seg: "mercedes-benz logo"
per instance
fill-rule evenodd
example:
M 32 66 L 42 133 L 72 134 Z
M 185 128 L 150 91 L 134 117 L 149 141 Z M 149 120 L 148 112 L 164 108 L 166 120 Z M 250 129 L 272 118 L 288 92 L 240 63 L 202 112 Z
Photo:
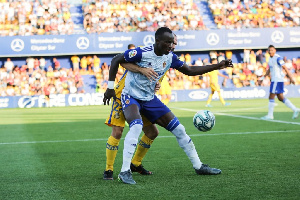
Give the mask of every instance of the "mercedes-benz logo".
M 147 46 L 151 45 L 155 43 L 155 39 L 153 35 L 146 35 L 143 40 L 144 45 Z
M 25 45 L 24 46 L 24 41 L 20 39 L 14 39 L 11 43 L 11 49 L 14 51 L 18 52 L 23 50 Z
M 218 34 L 214 33 L 209 33 L 206 38 L 207 43 L 210 45 L 215 45 L 219 43 L 219 38 Z
M 279 43 L 283 42 L 284 38 L 284 36 L 283 32 L 279 31 L 274 31 L 271 35 L 271 40 L 275 43 Z
M 86 37 L 79 37 L 77 40 L 76 44 L 79 49 L 87 49 L 89 46 L 89 39 Z

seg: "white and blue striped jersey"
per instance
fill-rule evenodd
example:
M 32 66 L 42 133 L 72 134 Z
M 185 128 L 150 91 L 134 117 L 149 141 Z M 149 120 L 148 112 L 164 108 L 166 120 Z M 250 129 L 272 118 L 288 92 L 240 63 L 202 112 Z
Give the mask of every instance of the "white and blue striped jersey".
M 285 74 L 283 73 L 282 66 L 286 64 L 285 63 L 281 57 L 277 54 L 276 54 L 272 57 L 270 57 L 268 64 L 270 69 L 271 77 L 271 81 L 274 82 L 284 82 L 284 80 Z
M 139 47 L 135 49 L 125 51 L 124 56 L 126 61 L 129 62 L 134 63 L 141 67 L 152 68 L 158 75 L 155 81 L 150 81 L 147 77 L 140 73 L 136 73 L 128 71 L 125 81 L 125 86 L 122 92 L 125 95 L 129 95 L 134 98 L 140 100 L 145 101 L 149 101 L 154 98 L 156 82 L 162 77 L 169 68 L 180 68 L 184 63 L 172 52 L 167 55 L 157 56 L 154 51 L 154 47 L 152 44 L 151 46 Z

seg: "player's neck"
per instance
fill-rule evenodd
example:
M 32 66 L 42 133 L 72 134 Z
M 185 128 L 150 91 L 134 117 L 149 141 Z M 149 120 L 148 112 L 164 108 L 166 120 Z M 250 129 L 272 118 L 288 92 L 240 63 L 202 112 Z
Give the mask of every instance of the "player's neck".
M 152 45 L 154 46 L 154 53 L 158 56 L 163 56 L 163 53 L 159 51 L 159 50 L 156 44 Z

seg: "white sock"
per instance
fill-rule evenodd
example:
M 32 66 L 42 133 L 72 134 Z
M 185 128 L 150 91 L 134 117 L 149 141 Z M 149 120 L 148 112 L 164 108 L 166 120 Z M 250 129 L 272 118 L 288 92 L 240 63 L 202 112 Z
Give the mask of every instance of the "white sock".
M 123 162 L 121 170 L 121 172 L 128 171 L 130 168 L 131 161 L 138 141 L 138 138 L 142 130 L 143 125 L 139 124 L 135 124 L 130 127 L 129 131 L 126 136 L 124 141 L 123 158 Z
M 269 100 L 268 111 L 268 115 L 269 117 L 273 117 L 273 114 L 275 105 L 274 98 L 273 100 Z
M 283 101 L 285 105 L 294 111 L 298 110 L 297 109 L 292 103 L 289 99 L 284 99 Z
M 188 135 L 186 134 L 184 126 L 181 124 L 180 124 L 171 132 L 175 135 L 179 145 L 184 151 L 190 160 L 192 164 L 195 169 L 200 169 L 202 162 L 201 162 L 194 145 L 192 141 Z

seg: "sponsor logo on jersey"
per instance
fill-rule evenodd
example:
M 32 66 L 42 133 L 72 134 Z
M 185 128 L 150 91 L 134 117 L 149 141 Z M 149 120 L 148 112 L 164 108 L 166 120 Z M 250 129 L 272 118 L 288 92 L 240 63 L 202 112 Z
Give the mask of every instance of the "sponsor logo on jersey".
M 130 100 L 128 98 L 125 102 L 125 104 L 129 104 L 130 102 Z
M 135 56 L 136 54 L 137 56 L 137 51 L 135 50 L 131 50 L 129 53 L 129 58 L 131 58 Z
M 119 119 L 120 117 L 120 116 L 119 112 L 115 112 L 114 117 L 115 119 Z

